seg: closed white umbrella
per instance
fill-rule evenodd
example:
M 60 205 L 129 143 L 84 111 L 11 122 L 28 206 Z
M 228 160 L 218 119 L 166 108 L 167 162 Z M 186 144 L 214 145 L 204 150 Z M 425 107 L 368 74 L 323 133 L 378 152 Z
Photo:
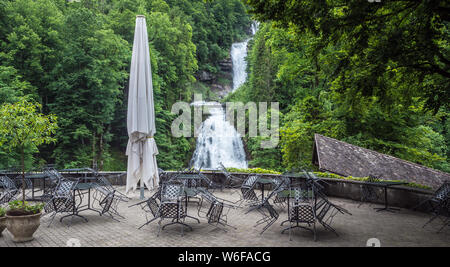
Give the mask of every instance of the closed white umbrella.
M 156 158 L 158 151 L 157 146 L 153 137 L 156 132 L 151 69 L 146 21 L 144 16 L 137 16 L 132 56 L 129 85 L 127 125 L 129 139 L 126 154 L 128 157 L 127 180 L 126 190 L 127 194 L 130 190 L 136 190 L 137 184 L 141 180 L 141 198 L 143 198 L 143 182 L 150 190 L 159 184 L 159 179 Z

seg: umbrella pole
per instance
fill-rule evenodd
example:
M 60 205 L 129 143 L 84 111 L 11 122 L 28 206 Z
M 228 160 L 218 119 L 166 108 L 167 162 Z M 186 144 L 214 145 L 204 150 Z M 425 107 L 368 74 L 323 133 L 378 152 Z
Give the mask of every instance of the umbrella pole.
M 142 179 L 140 179 L 140 199 L 143 200 L 144 200 L 145 196 L 144 195 L 144 184 Z

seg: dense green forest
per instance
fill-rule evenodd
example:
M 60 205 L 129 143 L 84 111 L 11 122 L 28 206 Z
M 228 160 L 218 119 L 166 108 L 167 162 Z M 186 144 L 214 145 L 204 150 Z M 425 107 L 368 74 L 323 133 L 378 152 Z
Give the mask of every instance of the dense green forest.
M 411 0 L 371 2 L 356 0 L 343 1 L 305 0 L 85 0 L 70 3 L 65 0 L 2 0 L 0 4 L 0 103 L 13 103 L 23 96 L 42 104 L 42 112 L 57 115 L 59 128 L 56 133 L 56 143 L 35 148 L 28 148 L 26 160 L 28 166 L 50 163 L 66 168 L 97 165 L 101 170 L 126 170 L 125 148 L 127 143 L 126 118 L 128 77 L 136 15 L 143 14 L 147 19 L 153 75 L 157 130 L 155 138 L 159 148 L 158 165 L 164 169 L 177 169 L 188 164 L 195 147 L 195 138 L 173 138 L 170 132 L 171 123 L 176 116 L 170 113 L 172 104 L 180 100 L 189 102 L 197 90 L 209 96 L 208 85 L 201 83 L 197 77 L 203 71 L 214 74 L 221 73 L 219 62 L 229 57 L 230 44 L 247 38 L 252 18 L 261 22 L 259 31 L 249 44 L 247 82 L 224 100 L 246 102 L 280 102 L 280 145 L 275 149 L 261 149 L 261 138 L 244 137 L 249 159 L 249 166 L 276 170 L 311 165 L 313 135 L 317 133 L 441 170 L 450 172 L 450 105 L 450 5 L 448 1 L 423 1 Z M 2 147 L 0 151 L 0 169 L 18 165 L 18 153 Z
M 153 75 L 157 130 L 156 139 L 160 153 L 158 160 L 159 166 L 165 169 L 175 169 L 188 164 L 196 142 L 185 138 L 173 138 L 170 133 L 170 125 L 175 116 L 169 112 L 174 101 L 190 101 L 196 88 L 205 89 L 195 78 L 198 72 L 204 70 L 210 73 L 220 72 L 218 62 L 228 57 L 231 43 L 245 38 L 251 22 L 244 5 L 240 0 L 219 0 L 208 2 L 200 0 L 85 0 L 70 3 L 65 0 L 0 0 L 0 103 L 13 102 L 24 96 L 43 105 L 43 112 L 57 115 L 59 128 L 56 133 L 57 143 L 43 147 L 27 149 L 27 167 L 48 163 L 55 163 L 61 168 L 91 166 L 95 165 L 104 170 L 126 170 L 125 148 L 127 143 L 126 118 L 128 77 L 136 15 L 141 14 L 147 18 Z M 3 146 L 0 150 L 0 169 L 18 165 L 18 153 Z
M 249 11 L 262 23 L 259 31 L 251 44 L 248 60 L 249 80 L 227 100 L 252 101 L 276 101 L 280 103 L 282 121 L 280 130 L 281 142 L 277 149 L 260 149 L 260 138 L 246 138 L 248 149 L 252 157 L 248 165 L 272 169 L 307 166 L 311 166 L 313 135 L 317 133 L 445 171 L 450 173 L 450 123 L 449 119 L 450 79 L 450 5 L 448 1 L 382 1 L 378 3 L 359 1 L 321 1 L 247 0 Z

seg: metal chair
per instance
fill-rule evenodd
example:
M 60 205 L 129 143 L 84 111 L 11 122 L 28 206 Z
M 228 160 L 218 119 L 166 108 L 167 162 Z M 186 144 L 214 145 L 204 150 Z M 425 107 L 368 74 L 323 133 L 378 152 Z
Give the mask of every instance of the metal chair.
M 201 204 L 199 205 L 198 212 L 199 217 L 207 218 L 209 224 L 214 226 L 226 232 L 227 232 L 226 228 L 227 226 L 235 229 L 237 228 L 228 224 L 228 214 L 230 210 L 238 208 L 237 206 L 233 205 L 233 203 L 227 200 L 219 198 L 215 196 L 210 192 L 203 188 L 199 188 L 199 193 L 201 197 Z M 203 203 L 210 203 L 206 212 Z
M 258 175 L 250 175 L 245 179 L 240 188 L 241 194 L 241 199 L 237 201 L 241 204 L 238 205 L 240 206 L 244 203 L 249 203 L 250 206 L 258 205 L 260 201 L 260 200 L 256 193 L 254 189 L 257 182 L 260 176 Z
M 280 188 L 276 191 L 275 198 L 274 197 L 273 203 L 281 208 L 285 208 L 286 203 L 289 198 L 287 193 L 290 186 L 290 180 L 287 176 L 283 176 L 278 178 L 273 179 L 274 184 Z
M 325 229 L 331 231 L 337 235 L 338 237 L 339 235 L 337 232 L 331 225 L 335 216 L 340 213 L 345 214 L 352 215 L 350 212 L 343 208 L 337 205 L 332 203 L 325 197 L 321 197 L 315 208 L 317 220 L 320 222 Z
M 262 219 L 258 220 L 255 226 L 255 227 L 260 225 L 264 223 L 266 224 L 262 231 L 260 232 L 261 236 L 274 222 L 278 220 L 279 216 L 278 212 L 277 212 L 269 202 L 269 200 L 277 196 L 280 192 L 284 190 L 284 186 L 286 181 L 281 179 L 273 179 L 275 186 L 271 193 L 266 197 L 262 203 L 252 209 L 257 209 L 263 217 Z M 267 213 L 265 211 L 266 209 Z
M 421 203 L 412 209 L 415 210 L 419 207 L 425 204 L 428 204 L 428 210 L 432 213 L 432 217 L 423 225 L 423 228 L 436 219 L 441 218 L 443 222 L 443 225 L 438 232 L 442 231 L 445 227 L 449 225 L 450 219 L 449 221 L 450 211 L 450 181 L 446 181 L 437 189 L 431 197 L 421 202 Z
M 60 181 L 64 179 L 64 178 L 56 169 L 52 168 L 47 168 L 43 170 L 44 174 L 49 178 L 49 185 L 45 187 L 43 198 L 45 198 L 49 196 L 51 197 L 55 188 L 56 188 Z
M 221 185 L 221 190 L 226 187 L 231 188 L 239 188 L 242 181 L 243 180 L 230 174 L 227 170 L 225 166 L 221 163 L 219 163 L 219 169 L 225 177 L 225 179 L 223 183 Z M 234 182 L 237 184 L 233 185 L 233 183 Z
M 255 226 L 254 227 L 258 226 L 264 223 L 266 224 L 260 233 L 261 236 L 273 223 L 274 223 L 278 220 L 279 216 L 280 215 L 278 213 L 268 201 L 263 204 L 261 209 L 257 209 L 263 216 L 263 218 L 257 221 Z M 267 209 L 267 213 L 263 211 L 263 209 Z
M 82 202 L 82 198 L 80 194 L 78 195 L 80 200 L 77 206 L 74 191 L 79 181 L 74 181 L 65 179 L 61 179 L 57 186 L 56 186 L 52 196 L 51 196 L 50 200 L 45 203 L 44 208 L 45 213 L 51 216 L 51 220 L 48 226 L 49 228 L 57 214 L 71 213 L 67 215 L 60 218 L 60 223 L 65 217 L 70 216 L 77 216 L 87 221 L 86 219 L 82 217 L 77 214 L 78 209 Z
M 159 187 L 159 188 L 155 194 L 151 197 L 146 200 L 130 206 L 128 207 L 139 206 L 145 213 L 146 219 L 146 223 L 145 223 L 138 228 L 139 229 L 140 229 L 145 226 L 159 218 L 159 210 L 161 199 L 161 187 Z M 151 214 L 152 218 L 150 220 L 147 214 Z
M 273 182 L 275 186 L 271 192 L 268 196 L 264 198 L 262 202 L 255 205 L 249 210 L 246 213 L 246 214 L 253 210 L 258 209 L 258 210 L 264 207 L 265 205 L 267 209 L 267 205 L 268 201 L 276 196 L 284 190 L 283 186 L 286 180 L 272 179 L 272 183 Z
M 0 185 L 3 189 L 3 190 L 0 194 L 0 205 L 6 204 L 15 199 L 19 192 L 19 191 L 14 182 L 9 177 L 5 176 L 0 176 Z
M 307 230 L 313 232 L 314 236 L 314 241 L 316 241 L 316 226 L 315 224 L 317 219 L 315 209 L 315 205 L 314 190 L 311 188 L 304 189 L 300 188 L 290 188 L 290 193 L 291 197 L 289 199 L 288 206 L 288 221 L 290 224 L 290 226 L 281 232 L 289 231 L 289 237 L 292 241 L 291 234 L 292 229 L 297 228 L 302 228 Z M 301 224 L 306 224 L 310 227 L 312 225 L 312 229 L 299 225 Z
M 116 190 L 109 180 L 103 175 L 97 173 L 96 178 L 96 183 L 102 187 L 106 189 L 110 192 L 114 192 L 115 198 L 119 200 L 124 202 L 128 202 L 131 198 L 127 196 L 121 192 Z
M 19 192 L 19 191 L 12 180 L 9 177 L 5 176 L 0 176 L 0 185 L 3 189 L 3 190 L 0 194 L 0 205 L 2 205 L 6 204 L 15 199 Z
M 121 217 L 120 218 L 124 219 L 124 217 L 118 213 L 118 205 L 120 201 L 120 197 L 116 195 L 116 191 L 115 190 L 111 191 L 107 188 L 103 186 L 99 185 L 95 187 L 93 195 L 94 203 L 97 203 L 100 209 L 98 210 L 100 215 L 107 215 L 114 220 L 118 221 L 120 221 L 115 218 L 115 216 Z
M 190 226 L 184 223 L 184 221 L 187 216 L 187 204 L 186 202 L 187 198 L 183 198 L 184 190 L 183 184 L 179 183 L 163 183 L 161 190 L 161 202 L 158 209 L 159 227 L 157 236 L 159 236 L 160 232 L 165 228 L 170 225 L 178 224 L 181 225 L 181 231 L 182 237 L 184 234 L 184 226 L 192 230 Z M 173 221 L 163 226 L 162 227 L 161 223 L 165 219 L 170 219 Z

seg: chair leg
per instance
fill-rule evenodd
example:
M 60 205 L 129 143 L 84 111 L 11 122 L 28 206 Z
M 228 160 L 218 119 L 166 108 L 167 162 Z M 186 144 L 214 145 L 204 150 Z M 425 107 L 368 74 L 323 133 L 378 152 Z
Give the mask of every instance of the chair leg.
M 49 228 L 53 222 L 54 218 L 55 218 L 57 213 L 55 211 L 54 213 L 51 217 L 51 220 L 48 226 Z
M 318 240 L 316 238 L 316 225 L 314 221 L 313 225 L 314 239 L 314 241 Z
M 162 225 L 161 224 L 162 218 L 158 223 L 159 225 L 157 237 L 159 237 L 161 231 Z
M 159 218 L 157 217 L 154 218 L 149 221 L 148 221 L 144 224 L 138 228 L 139 230 L 143 227 L 147 225 L 157 219 Z

